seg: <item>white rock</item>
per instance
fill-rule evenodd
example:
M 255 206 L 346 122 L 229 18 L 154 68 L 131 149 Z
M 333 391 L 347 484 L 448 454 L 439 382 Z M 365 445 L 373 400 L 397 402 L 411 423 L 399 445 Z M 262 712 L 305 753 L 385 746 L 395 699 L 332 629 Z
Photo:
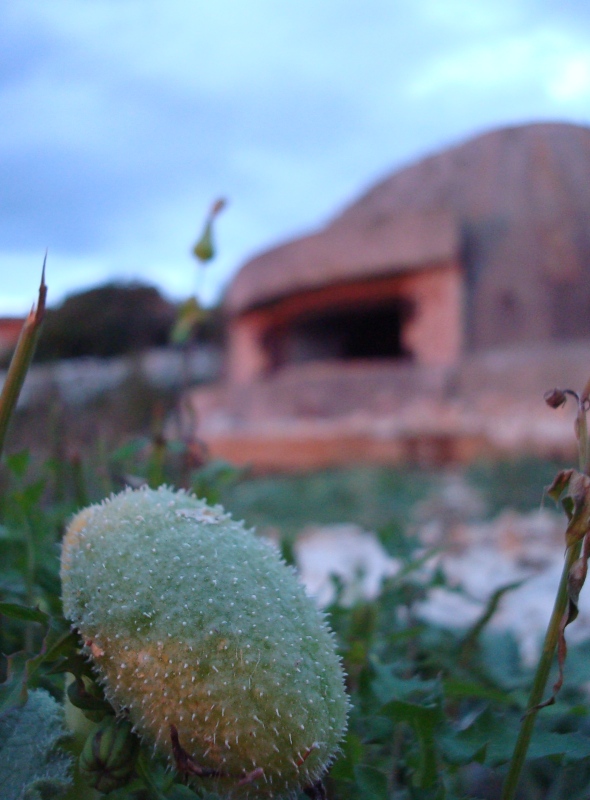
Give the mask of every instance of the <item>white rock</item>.
M 335 597 L 335 587 L 331 576 L 337 576 L 345 584 L 345 591 L 342 599 L 343 603 L 349 605 L 359 599 L 374 599 L 379 593 L 383 579 L 396 573 L 400 566 L 399 561 L 388 556 L 375 535 L 365 531 L 355 524 L 338 524 L 327 526 L 309 526 L 303 530 L 295 545 L 295 554 L 301 578 L 309 594 L 323 607 L 329 605 Z

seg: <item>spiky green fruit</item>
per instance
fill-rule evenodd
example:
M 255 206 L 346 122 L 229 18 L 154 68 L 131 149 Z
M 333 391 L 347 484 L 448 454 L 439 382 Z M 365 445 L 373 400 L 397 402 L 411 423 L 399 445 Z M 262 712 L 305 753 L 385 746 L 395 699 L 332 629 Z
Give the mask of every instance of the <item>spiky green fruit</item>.
M 210 507 L 193 496 L 163 488 L 125 492 L 79 513 L 70 524 L 63 544 L 62 571 L 64 613 L 81 632 L 107 696 L 117 709 L 125 709 L 138 732 L 178 763 L 179 749 L 174 747 L 175 735 L 188 764 L 220 775 L 212 778 L 211 789 L 234 796 L 286 797 L 320 779 L 333 758 L 346 728 L 347 705 L 341 665 L 334 649 L 332 634 L 297 580 L 294 571 L 284 564 L 271 546 L 225 514 L 221 507 Z

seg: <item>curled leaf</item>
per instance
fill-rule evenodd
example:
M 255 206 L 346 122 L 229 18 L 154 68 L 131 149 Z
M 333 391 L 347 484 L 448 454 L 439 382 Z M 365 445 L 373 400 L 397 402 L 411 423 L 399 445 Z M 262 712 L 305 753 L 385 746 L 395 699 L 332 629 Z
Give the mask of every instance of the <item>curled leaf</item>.
M 570 568 L 567 578 L 567 607 L 561 619 L 559 626 L 557 650 L 558 662 L 558 677 L 554 684 L 551 697 L 547 700 L 530 709 L 527 714 L 555 703 L 558 694 L 563 684 L 565 663 L 567 656 L 567 642 L 565 636 L 565 628 L 577 618 L 579 611 L 579 595 L 587 577 L 588 565 L 588 559 L 590 555 L 590 537 L 586 536 L 581 557 L 575 560 Z
M 584 403 L 590 399 L 590 378 L 589 378 L 585 385 L 583 390 L 580 396 L 582 403 Z
M 565 535 L 567 547 L 583 539 L 590 527 L 590 477 L 576 470 L 570 469 L 560 472 L 545 492 L 556 502 L 560 501 L 569 520 Z
M 544 399 L 547 405 L 552 408 L 555 409 L 559 408 L 565 405 L 567 399 L 567 395 L 563 390 L 557 389 L 553 389 L 553 390 L 546 392 L 544 396 Z
M 588 567 L 586 557 L 582 556 L 573 563 L 568 576 L 568 597 L 570 601 L 575 607 L 575 616 L 568 620 L 569 623 L 574 620 L 578 613 L 578 607 L 579 595 L 586 579 Z
M 173 344 L 184 344 L 190 337 L 197 325 L 203 321 L 206 317 L 207 313 L 200 305 L 196 297 L 191 297 L 182 303 L 179 309 L 177 318 L 170 335 L 170 339 Z
M 547 495 L 557 503 L 560 499 L 569 484 L 569 482 L 574 472 L 573 468 L 559 472 L 552 483 L 545 491 Z

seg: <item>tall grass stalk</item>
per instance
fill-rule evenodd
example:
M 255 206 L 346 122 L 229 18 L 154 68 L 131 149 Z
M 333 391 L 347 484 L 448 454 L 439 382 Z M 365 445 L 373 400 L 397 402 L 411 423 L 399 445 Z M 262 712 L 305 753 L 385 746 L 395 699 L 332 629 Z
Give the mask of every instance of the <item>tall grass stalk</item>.
M 44 259 L 37 303 L 26 318 L 17 343 L 0 396 L 0 456 L 2 455 L 11 418 L 15 409 L 27 372 L 32 361 L 39 335 L 45 311 L 47 288 L 45 281 L 46 252 Z

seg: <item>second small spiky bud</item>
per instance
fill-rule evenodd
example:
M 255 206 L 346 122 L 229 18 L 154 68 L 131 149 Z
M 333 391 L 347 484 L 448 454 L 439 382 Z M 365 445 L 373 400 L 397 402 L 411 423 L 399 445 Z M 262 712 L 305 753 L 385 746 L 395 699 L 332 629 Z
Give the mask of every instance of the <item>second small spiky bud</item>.
M 87 739 L 79 759 L 79 771 L 89 785 L 103 793 L 107 793 L 126 785 L 133 772 L 139 743 L 130 723 L 124 720 L 117 720 L 110 715 L 99 725 L 98 729 L 90 734 Z

